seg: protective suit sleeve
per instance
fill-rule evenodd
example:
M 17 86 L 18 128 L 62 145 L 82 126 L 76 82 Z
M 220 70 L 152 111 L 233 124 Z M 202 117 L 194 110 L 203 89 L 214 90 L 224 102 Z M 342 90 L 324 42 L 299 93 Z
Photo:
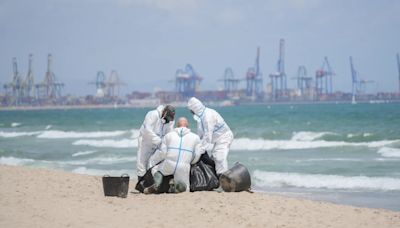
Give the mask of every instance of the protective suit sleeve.
M 155 147 L 159 146 L 161 142 L 161 138 L 153 131 L 152 126 L 155 126 L 157 122 L 158 118 L 158 117 L 157 113 L 156 113 L 151 112 L 146 115 L 143 125 L 144 125 L 144 132 L 145 138 L 150 140 L 151 144 Z
M 202 154 L 206 152 L 202 149 L 200 142 L 200 139 L 198 138 L 197 137 L 196 142 L 194 152 L 193 158 L 192 159 L 191 164 L 195 164 L 196 163 L 199 161 Z
M 207 119 L 207 116 L 201 120 L 203 125 L 202 124 L 203 130 L 203 137 L 201 143 L 201 149 L 203 154 L 206 151 L 210 151 L 213 149 L 214 145 L 212 142 L 212 139 L 213 131 L 215 127 L 217 121 L 215 120 L 217 119 L 212 116 L 208 117 Z
M 172 132 L 174 130 L 175 122 L 176 121 L 171 121 L 173 122 L 169 123 L 166 133 Z
M 161 162 L 162 161 L 166 158 L 167 149 L 165 137 L 162 141 L 160 148 L 157 149 L 150 158 L 149 161 L 149 168 L 154 166 Z

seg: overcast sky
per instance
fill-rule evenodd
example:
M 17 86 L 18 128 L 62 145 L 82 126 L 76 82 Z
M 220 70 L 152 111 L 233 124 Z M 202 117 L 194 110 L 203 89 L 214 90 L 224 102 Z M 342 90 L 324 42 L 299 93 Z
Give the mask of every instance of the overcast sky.
M 244 77 L 247 68 L 254 65 L 257 45 L 261 47 L 260 67 L 266 82 L 268 74 L 275 71 L 278 54 L 279 38 L 286 39 L 286 72 L 289 78 L 295 77 L 299 65 L 305 65 L 310 76 L 314 77 L 315 71 L 322 63 L 324 55 L 328 57 L 336 74 L 334 81 L 334 90 L 351 91 L 351 82 L 349 56 L 353 55 L 354 63 L 362 78 L 376 81 L 375 85 L 370 85 L 370 91 L 397 91 L 398 77 L 395 54 L 400 51 L 400 0 L 337 0 L 333 1 L 313 0 L 240 0 L 236 1 L 190 0 L 11 0 L 0 0 L 0 85 L 12 79 L 12 58 L 17 57 L 20 71 L 26 77 L 29 53 L 34 54 L 34 73 L 36 82 L 43 80 L 46 69 L 47 54 L 52 53 L 54 57 L 54 73 L 66 85 L 64 94 L 81 94 L 95 93 L 95 87 L 87 83 L 95 80 L 97 71 L 102 70 L 108 75 L 115 69 L 126 84 L 123 89 L 124 93 L 135 90 L 144 91 L 153 91 L 157 88 L 173 90 L 175 84 L 168 82 L 174 78 L 176 70 L 190 63 L 203 78 L 202 89 L 216 89 L 222 87 L 222 82 L 218 82 L 226 67 L 232 67 L 236 77 Z M 289 80 L 289 87 L 295 87 L 295 80 Z

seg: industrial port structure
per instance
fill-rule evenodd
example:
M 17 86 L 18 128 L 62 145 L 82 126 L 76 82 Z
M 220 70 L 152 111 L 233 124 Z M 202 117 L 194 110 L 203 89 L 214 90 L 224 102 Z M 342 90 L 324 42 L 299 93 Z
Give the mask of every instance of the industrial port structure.
M 29 54 L 28 72 L 25 78 L 20 74 L 18 68 L 17 59 L 13 58 L 12 62 L 13 70 L 12 79 L 10 83 L 3 85 L 5 92 L 5 99 L 8 104 L 17 106 L 27 104 L 44 104 L 42 103 L 51 104 L 55 104 L 60 103 L 60 99 L 62 98 L 62 91 L 64 84 L 57 79 L 53 71 L 52 67 L 52 63 L 53 59 L 51 54 L 48 55 L 47 64 L 47 70 L 44 79 L 40 82 L 36 84 L 34 80 L 33 61 L 33 55 Z
M 13 106 L 72 105 L 133 104 L 139 100 L 150 100 L 154 103 L 173 102 L 183 102 L 193 95 L 207 102 L 220 101 L 229 101 L 233 104 L 253 102 L 260 103 L 289 102 L 325 102 L 340 101 L 356 103 L 356 101 L 379 100 L 400 100 L 400 57 L 397 52 L 396 59 L 398 71 L 399 89 L 398 93 L 389 93 L 367 94 L 367 85 L 375 82 L 364 78 L 356 69 L 352 56 L 349 57 L 352 88 L 351 94 L 333 90 L 333 82 L 336 75 L 327 57 L 325 56 L 320 67 L 316 69 L 314 75 L 310 74 L 304 65 L 299 65 L 296 76 L 291 78 L 296 80 L 296 88 L 287 88 L 287 75 L 285 69 L 285 39 L 280 39 L 279 44 L 278 59 L 276 65 L 276 71 L 268 75 L 269 81 L 265 84 L 260 65 L 261 49 L 257 46 L 254 65 L 248 68 L 243 77 L 236 75 L 231 67 L 226 67 L 223 76 L 218 81 L 223 82 L 223 90 L 201 90 L 201 83 L 204 79 L 191 64 L 186 64 L 184 68 L 176 70 L 174 80 L 174 89 L 169 91 L 159 91 L 154 94 L 143 92 L 133 92 L 124 98 L 120 94 L 120 87 L 124 85 L 117 72 L 113 69 L 107 78 L 103 71 L 98 71 L 94 81 L 87 83 L 96 88 L 94 95 L 78 98 L 63 96 L 62 92 L 65 85 L 55 75 L 53 68 L 53 58 L 50 53 L 47 58 L 47 70 L 43 80 L 35 84 L 33 65 L 33 55 L 29 54 L 28 70 L 25 78 L 20 74 L 16 57 L 12 59 L 12 81 L 3 85 L 4 95 L 0 95 L 0 106 Z M 244 81 L 244 87 L 240 86 Z

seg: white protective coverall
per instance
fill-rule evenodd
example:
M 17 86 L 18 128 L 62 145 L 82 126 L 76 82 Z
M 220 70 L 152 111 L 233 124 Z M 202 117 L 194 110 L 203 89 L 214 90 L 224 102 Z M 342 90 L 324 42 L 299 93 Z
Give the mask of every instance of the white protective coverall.
M 174 121 L 164 124 L 162 121 L 162 113 L 165 106 L 161 105 L 155 110 L 149 111 L 146 115 L 143 123 L 140 129 L 140 134 L 138 138 L 137 164 L 137 174 L 139 177 L 143 177 L 149 167 L 148 166 L 149 158 L 160 145 L 162 141 L 162 139 L 167 133 L 173 131 Z
M 200 151 L 202 154 L 204 151 L 211 152 L 211 156 L 215 162 L 217 174 L 220 174 L 228 170 L 227 156 L 229 152 L 230 146 L 233 140 L 233 134 L 229 127 L 225 122 L 221 115 L 213 109 L 205 107 L 201 101 L 194 97 L 191 97 L 188 102 L 188 108 L 194 112 L 194 118 L 197 122 L 198 128 L 198 134 L 201 140 Z
M 149 161 L 149 166 L 151 167 L 155 166 L 154 170 L 153 168 L 154 173 L 157 171 L 161 172 L 164 176 L 173 175 L 176 182 L 180 181 L 186 184 L 186 190 L 189 191 L 190 181 L 190 170 L 191 164 L 197 163 L 201 155 L 199 152 L 200 138 L 195 134 L 191 132 L 188 128 L 184 127 L 180 127 L 169 133 L 164 137 L 160 148 L 152 155 Z M 159 163 L 160 165 L 154 166 Z

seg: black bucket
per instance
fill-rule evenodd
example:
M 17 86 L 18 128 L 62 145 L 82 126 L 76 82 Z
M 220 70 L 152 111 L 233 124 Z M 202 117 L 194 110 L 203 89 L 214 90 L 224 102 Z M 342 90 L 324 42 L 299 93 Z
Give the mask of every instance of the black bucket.
M 250 174 L 248 170 L 245 166 L 238 162 L 236 162 L 232 168 L 221 174 L 220 179 L 220 185 L 225 192 L 237 192 L 250 190 L 251 184 L 251 179 Z
M 105 196 L 115 196 L 125 198 L 127 197 L 127 195 L 129 187 L 129 180 L 130 178 L 128 174 L 124 174 L 120 176 L 122 177 L 113 177 L 106 175 L 102 178 L 104 192 Z

